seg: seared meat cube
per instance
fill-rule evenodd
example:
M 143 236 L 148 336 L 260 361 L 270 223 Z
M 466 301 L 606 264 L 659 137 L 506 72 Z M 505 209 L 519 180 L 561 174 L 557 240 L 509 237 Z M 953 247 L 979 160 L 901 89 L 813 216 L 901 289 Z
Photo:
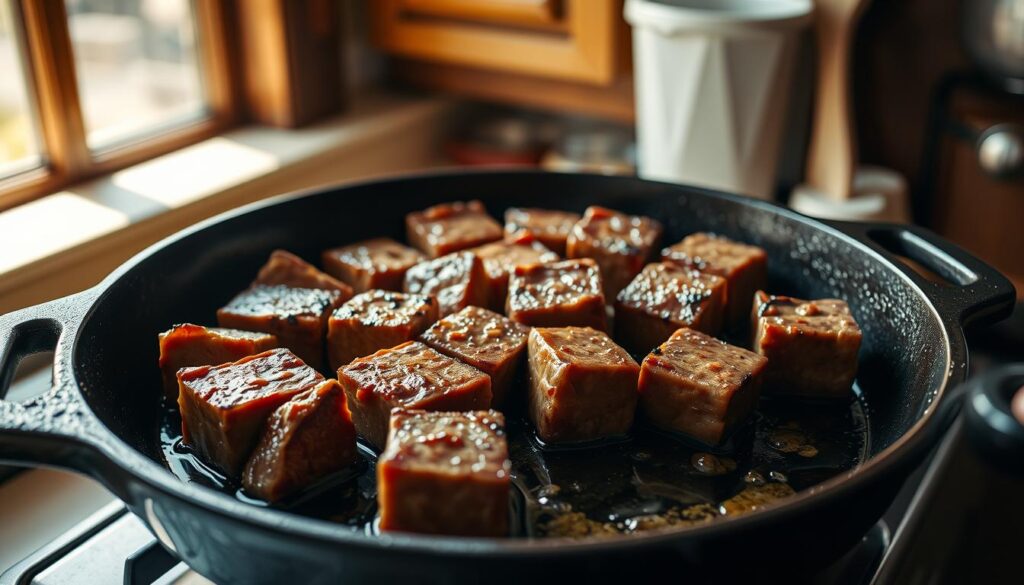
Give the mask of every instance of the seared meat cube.
M 482 203 L 475 200 L 468 202 L 457 202 L 440 204 L 418 212 L 409 213 L 406 217 L 407 238 L 410 243 L 431 257 L 435 258 L 498 240 L 502 238 L 502 227 L 488 215 Z
M 338 378 L 344 387 L 355 426 L 359 434 L 378 449 L 383 448 L 387 435 L 388 419 L 393 408 L 399 407 L 438 411 L 464 411 L 489 408 L 492 397 L 490 377 L 475 368 L 442 354 L 419 342 L 409 342 L 356 360 L 338 370 Z
M 616 303 L 615 322 L 616 339 L 636 355 L 644 355 L 670 337 L 675 330 L 686 327 L 714 335 L 720 331 L 724 310 L 725 280 L 721 277 L 684 268 L 668 263 L 655 263 L 647 266 L 619 295 Z
M 358 460 L 355 431 L 342 387 L 336 380 L 331 379 L 279 406 L 268 418 L 259 441 L 247 463 L 242 476 L 242 483 L 248 494 L 270 502 L 275 502 L 294 494 L 324 478 L 353 464 Z
M 509 291 L 505 313 L 514 321 L 531 326 L 586 326 L 601 330 L 607 330 L 607 316 L 599 268 L 591 258 L 550 263 L 516 266 L 510 276 Z
M 253 285 L 284 285 L 288 287 L 334 290 L 339 292 L 342 302 L 350 298 L 353 294 L 352 287 L 322 272 L 312 265 L 298 257 L 284 250 L 275 250 L 271 255 L 268 261 L 260 270 Z
M 640 409 L 655 426 L 684 434 L 710 445 L 719 445 L 755 409 L 759 397 L 763 372 L 768 361 L 763 357 L 740 347 L 733 346 L 701 332 L 686 328 L 678 330 L 643 360 L 638 385 Z
M 505 307 L 508 289 L 509 274 L 518 265 L 558 261 L 560 258 L 537 241 L 533 236 L 527 234 L 518 236 L 514 239 L 491 243 L 471 250 L 482 260 L 490 292 L 491 302 L 489 306 L 495 310 L 501 311 Z
M 639 366 L 627 352 L 616 344 L 603 332 L 584 327 L 536 328 L 531 331 L 528 342 L 529 372 L 529 415 L 541 439 L 549 443 L 581 441 L 623 434 L 632 426 L 637 402 L 637 385 Z
M 312 367 L 319 369 L 324 366 L 324 337 L 326 332 L 328 316 L 346 299 L 340 291 L 321 289 L 297 288 L 280 285 L 272 286 L 256 285 L 239 294 L 217 312 L 218 323 L 223 327 L 271 333 L 277 337 L 281 345 L 291 350 Z
M 767 275 L 767 255 L 762 248 L 733 241 L 726 238 L 704 233 L 696 233 L 688 236 L 678 243 L 663 250 L 661 259 L 689 268 L 720 276 L 726 279 L 726 314 L 725 321 L 729 327 L 735 329 L 743 325 L 749 317 L 749 310 L 754 293 L 765 286 Z
M 334 312 L 328 320 L 327 350 L 331 368 L 335 370 L 357 358 L 369 355 L 381 349 L 389 348 L 414 339 L 434 323 L 439 317 L 438 303 L 434 297 L 377 290 L 372 290 L 356 296 Z
M 659 245 L 663 226 L 657 221 L 648 217 L 628 215 L 598 206 L 591 206 L 586 211 L 582 219 L 574 225 L 567 239 L 567 257 L 572 258 L 593 258 L 600 267 L 606 298 L 613 299 L 637 275 Z
M 180 324 L 158 335 L 160 352 L 159 363 L 163 376 L 164 392 L 168 399 L 176 400 L 178 396 L 178 382 L 176 376 L 177 371 L 184 367 L 207 365 L 216 365 L 234 361 L 278 346 L 277 337 L 267 333 L 201 326 L 192 324 Z
M 842 397 L 848 395 L 857 372 L 857 359 L 862 337 L 861 330 L 854 319 L 846 302 L 836 299 L 826 299 L 806 301 L 790 297 L 769 295 L 759 290 L 754 298 L 754 351 L 769 359 L 765 375 L 765 392 L 813 397 Z
M 470 305 L 486 306 L 489 300 L 489 289 L 482 261 L 473 252 L 458 252 L 418 264 L 407 271 L 404 282 L 404 291 L 408 293 L 433 296 L 437 298 L 441 315 L 448 315 Z
M 388 445 L 377 464 L 380 530 L 467 536 L 507 536 L 509 528 L 510 463 L 502 413 L 492 411 L 456 412 L 432 412 L 396 409 L 391 415 Z
M 405 273 L 409 268 L 427 259 L 425 255 L 418 251 L 387 238 L 377 238 L 323 252 L 322 261 L 326 271 L 349 285 L 357 292 L 363 292 L 374 289 L 401 291 Z
M 237 477 L 257 443 L 265 421 L 275 409 L 293 397 L 316 386 L 324 380 L 323 376 L 286 349 L 279 348 L 244 358 L 233 363 L 216 366 L 202 366 L 182 369 L 177 374 L 179 385 L 178 402 L 182 420 L 183 441 L 204 460 L 232 477 Z
M 580 220 L 581 216 L 577 213 L 553 210 L 521 208 L 509 208 L 505 213 L 505 230 L 506 236 L 513 237 L 523 232 L 531 233 L 547 248 L 560 255 L 565 255 L 567 238 L 574 224 Z
M 421 336 L 420 340 L 437 351 L 466 363 L 491 376 L 492 405 L 499 408 L 503 405 L 515 380 L 516 374 L 524 358 L 529 329 L 501 315 L 480 307 L 469 307 L 441 319 Z

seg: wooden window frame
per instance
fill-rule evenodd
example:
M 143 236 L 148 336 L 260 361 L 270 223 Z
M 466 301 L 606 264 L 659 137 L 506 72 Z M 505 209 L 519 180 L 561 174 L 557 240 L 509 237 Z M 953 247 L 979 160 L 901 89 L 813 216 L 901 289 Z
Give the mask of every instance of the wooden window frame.
M 111 172 L 216 135 L 240 121 L 240 108 L 230 36 L 229 0 L 192 0 L 198 43 L 198 52 L 206 109 L 204 116 L 166 129 L 144 134 L 106 149 L 91 151 L 87 143 L 64 0 L 14 0 L 13 21 L 23 42 L 30 99 L 34 106 L 34 122 L 39 131 L 41 166 L 0 180 L 0 210 L 7 209 L 97 175 Z

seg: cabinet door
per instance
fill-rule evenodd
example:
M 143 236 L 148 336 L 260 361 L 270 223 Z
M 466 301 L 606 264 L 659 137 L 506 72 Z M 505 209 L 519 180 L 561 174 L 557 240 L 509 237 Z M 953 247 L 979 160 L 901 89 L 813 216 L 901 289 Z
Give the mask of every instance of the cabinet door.
M 616 74 L 616 51 L 621 41 L 622 0 L 378 0 L 372 3 L 375 43 L 387 52 L 414 59 L 603 85 L 611 84 Z

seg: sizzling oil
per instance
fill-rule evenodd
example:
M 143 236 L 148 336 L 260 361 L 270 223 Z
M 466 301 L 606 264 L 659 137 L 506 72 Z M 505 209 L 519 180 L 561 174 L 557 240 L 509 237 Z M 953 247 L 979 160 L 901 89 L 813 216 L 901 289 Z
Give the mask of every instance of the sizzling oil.
M 866 410 L 855 387 L 855 397 L 845 403 L 806 403 L 764 397 L 751 421 L 730 440 L 725 449 L 713 452 L 675 437 L 640 427 L 627 439 L 583 449 L 546 450 L 538 443 L 527 420 L 510 414 L 508 432 L 514 489 L 510 504 L 514 537 L 580 537 L 634 532 L 669 526 L 709 521 L 718 516 L 746 513 L 851 469 L 866 459 L 870 448 Z M 279 507 L 293 513 L 330 520 L 350 529 L 374 533 L 376 512 L 374 453 L 361 445 L 365 464 L 323 482 Z M 247 497 L 237 484 L 201 462 L 181 443 L 180 420 L 176 407 L 166 407 L 161 431 L 162 448 L 167 467 L 180 479 L 219 490 L 254 505 L 268 505 Z

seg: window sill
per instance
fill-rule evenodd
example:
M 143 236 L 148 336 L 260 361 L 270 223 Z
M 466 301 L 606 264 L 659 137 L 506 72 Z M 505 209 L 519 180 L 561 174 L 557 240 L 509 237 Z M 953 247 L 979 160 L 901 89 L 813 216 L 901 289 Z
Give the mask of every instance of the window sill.
M 268 196 L 304 188 L 438 166 L 438 143 L 456 102 L 441 98 L 414 98 L 375 94 L 358 98 L 346 115 L 295 131 L 253 127 L 237 129 L 168 154 L 0 213 L 0 314 L 89 287 L 135 253 L 154 242 L 201 219 Z

